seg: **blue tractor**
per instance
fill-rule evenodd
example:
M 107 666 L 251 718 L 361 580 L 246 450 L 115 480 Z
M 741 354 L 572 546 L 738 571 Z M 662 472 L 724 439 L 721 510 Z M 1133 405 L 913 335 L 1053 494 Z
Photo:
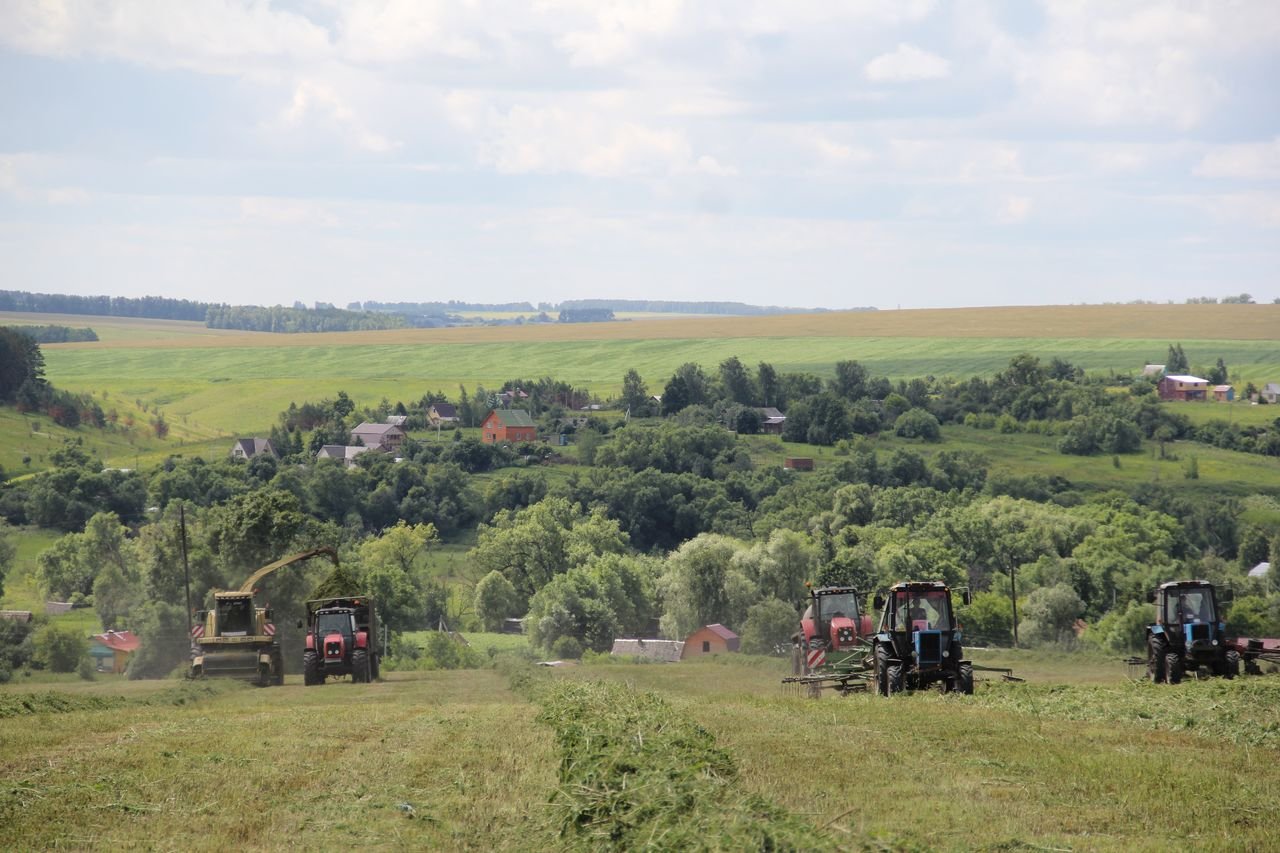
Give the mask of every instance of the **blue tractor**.
M 961 631 L 952 607 L 951 591 L 944 583 L 935 581 L 914 581 L 895 584 L 884 594 L 875 596 L 874 607 L 881 610 L 880 623 L 872 641 L 875 690 L 878 694 L 886 696 L 907 690 L 924 689 L 936 684 L 945 692 L 973 693 L 974 667 L 971 661 L 965 659 L 961 643 Z M 967 588 L 963 593 L 964 604 L 971 603 Z
M 1185 580 L 1165 583 L 1150 592 L 1147 599 L 1156 605 L 1156 622 L 1147 628 L 1147 673 L 1154 683 L 1178 684 L 1186 672 L 1198 672 L 1202 667 L 1213 674 L 1230 679 L 1238 675 L 1240 664 L 1239 652 L 1227 644 L 1225 627 L 1214 584 L 1203 580 Z M 1223 602 L 1230 600 L 1230 590 L 1224 590 Z

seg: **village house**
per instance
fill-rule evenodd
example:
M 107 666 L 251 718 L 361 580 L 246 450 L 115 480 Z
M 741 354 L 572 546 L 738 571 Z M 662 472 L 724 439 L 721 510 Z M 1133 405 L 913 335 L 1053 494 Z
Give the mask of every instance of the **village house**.
M 486 416 L 481 425 L 483 442 L 492 444 L 532 442 L 537 440 L 536 426 L 528 412 L 517 409 L 494 409 Z
M 264 454 L 277 459 L 281 456 L 270 439 L 254 437 L 252 438 L 240 438 L 236 440 L 231 450 L 231 458 L 247 460 Z
M 781 435 L 785 426 L 786 416 L 781 411 L 774 407 L 763 407 L 758 410 L 761 417 L 761 432 L 765 434 L 777 435 Z
M 1235 394 L 1233 386 L 1228 385 L 1219 385 L 1213 386 L 1213 399 L 1217 402 L 1230 402 L 1235 400 Z
M 1280 383 L 1267 383 L 1259 393 L 1260 398 L 1268 403 L 1273 404 L 1280 403 Z
M 125 672 L 130 657 L 140 647 L 140 638 L 128 631 L 119 631 L 109 630 L 103 633 L 91 636 L 89 654 L 95 661 L 97 670 L 119 674 Z
M 404 441 L 405 433 L 400 427 L 390 424 L 375 424 L 364 422 L 353 429 L 351 433 L 352 441 L 360 440 L 364 446 L 390 452 L 397 450 Z
M 408 415 L 390 415 L 385 418 L 385 423 L 399 428 L 404 429 L 408 419 Z
M 737 634 L 719 623 L 701 627 L 685 639 L 680 659 L 686 659 L 702 655 L 738 652 L 740 645 L 740 639 Z
M 433 405 L 428 409 L 427 416 L 429 423 L 433 426 L 445 426 L 457 423 L 459 418 L 456 406 L 448 403 L 438 403 Z
M 1161 400 L 1200 401 L 1206 400 L 1209 387 L 1208 381 L 1195 376 L 1174 374 L 1163 377 L 1158 384 L 1158 392 Z
M 345 466 L 349 468 L 354 466 L 356 457 L 366 452 L 379 452 L 377 447 L 361 446 L 324 445 L 316 455 L 317 460 L 326 459 L 336 459 L 342 461 Z
M 615 639 L 610 655 L 621 657 L 634 657 L 656 662 L 678 662 L 682 657 L 683 643 L 679 641 L 651 639 Z

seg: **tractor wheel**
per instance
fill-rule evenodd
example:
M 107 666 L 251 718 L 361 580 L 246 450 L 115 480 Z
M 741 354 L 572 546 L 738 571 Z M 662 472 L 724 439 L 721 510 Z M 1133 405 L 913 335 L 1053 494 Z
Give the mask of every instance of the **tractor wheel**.
M 1163 637 L 1157 636 L 1151 636 L 1148 640 L 1148 656 L 1147 673 L 1153 683 L 1164 683 L 1166 679 L 1166 660 L 1167 644 Z
M 304 652 L 303 661 L 303 666 L 304 684 L 307 686 L 313 686 L 322 683 L 324 679 L 319 670 L 319 658 L 317 652 L 313 650 L 308 650 Z
M 886 683 L 887 681 L 887 694 L 892 695 L 903 692 L 903 667 L 901 663 L 892 663 L 887 668 Z
M 875 688 L 877 695 L 884 696 L 889 696 L 889 691 L 887 653 L 882 646 L 876 646 L 875 651 L 874 673 L 875 677 Z
M 1240 666 L 1240 655 L 1235 649 L 1231 649 L 1226 652 L 1222 676 L 1227 679 L 1233 679 L 1239 674 Z
M 1244 665 L 1245 674 L 1250 675 L 1261 675 L 1262 671 L 1261 668 L 1255 659 L 1246 658 Z
M 957 689 L 964 695 L 972 695 L 974 691 L 974 681 L 972 664 L 968 662 L 960 663 L 958 674 L 958 685 Z
M 278 686 L 284 685 L 284 663 L 282 653 L 278 650 L 272 654 L 272 662 L 273 674 L 271 684 Z
M 1171 651 L 1166 653 L 1164 657 L 1165 663 L 1165 672 L 1167 683 L 1172 684 L 1178 684 L 1181 682 L 1183 673 L 1181 655 L 1175 651 Z
M 352 672 L 352 681 L 356 683 L 365 683 L 370 680 L 369 675 L 370 675 L 368 654 L 364 649 L 357 649 L 352 654 L 351 662 Z
M 264 687 L 269 686 L 272 682 L 272 678 L 271 667 L 269 663 L 259 663 L 257 678 L 255 684 L 260 687 Z

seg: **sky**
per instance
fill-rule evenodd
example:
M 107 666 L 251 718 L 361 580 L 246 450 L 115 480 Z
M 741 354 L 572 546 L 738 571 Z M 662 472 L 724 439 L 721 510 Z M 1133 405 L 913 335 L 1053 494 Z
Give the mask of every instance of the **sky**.
M 1079 0 L 1037 4 L 1027 0 L 533 0 L 524 4 L 478 0 L 119 0 L 2 0 L 0 9 L 0 288 L 60 293 L 167 296 L 241 304 L 383 301 L 557 302 L 575 298 L 722 300 L 805 307 L 933 307 L 1183 299 L 1247 292 L 1270 303 L 1280 288 L 1280 2 Z

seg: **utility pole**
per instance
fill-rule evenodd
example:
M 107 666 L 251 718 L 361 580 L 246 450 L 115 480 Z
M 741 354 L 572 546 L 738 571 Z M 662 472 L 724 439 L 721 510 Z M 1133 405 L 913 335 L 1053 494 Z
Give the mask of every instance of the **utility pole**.
M 1018 629 L 1017 606 L 1016 581 L 1016 566 L 1011 562 L 1009 566 L 1009 571 L 1011 587 L 1012 619 L 1012 627 L 1013 647 L 1018 648 Z

